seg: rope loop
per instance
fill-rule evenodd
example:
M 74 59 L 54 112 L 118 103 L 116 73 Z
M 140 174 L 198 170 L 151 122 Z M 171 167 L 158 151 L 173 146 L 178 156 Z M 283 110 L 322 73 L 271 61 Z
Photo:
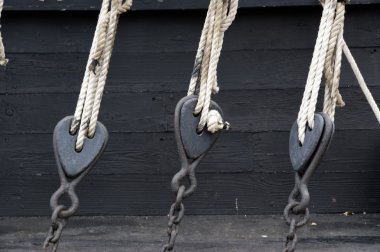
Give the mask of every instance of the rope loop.
M 324 111 L 333 119 L 336 104 L 339 96 L 339 104 L 343 104 L 338 90 L 340 75 L 342 52 L 342 46 L 345 8 L 345 4 L 336 2 L 338 0 L 324 0 L 324 7 L 320 24 L 317 38 L 305 88 L 304 93 L 297 120 L 298 124 L 298 138 L 303 145 L 305 135 L 305 131 L 307 126 L 312 129 L 314 125 L 314 116 L 320 87 L 323 74 L 325 74 L 326 81 L 324 106 Z
M 198 127 L 198 131 L 202 131 L 208 123 L 209 119 L 213 126 L 207 126 L 208 130 L 213 133 L 220 129 L 227 128 L 225 123 L 218 123 L 220 118 L 215 118 L 216 114 L 210 111 L 211 95 L 219 92 L 217 77 L 217 68 L 222 48 L 225 31 L 229 28 L 235 19 L 238 7 L 238 0 L 211 0 L 202 32 L 194 65 L 188 91 L 188 95 L 198 94 L 199 95 L 197 104 L 194 110 L 194 114 L 201 114 Z
M 70 130 L 72 134 L 78 133 L 75 149 L 79 151 L 83 148 L 84 141 L 86 137 L 91 138 L 94 136 L 100 108 L 103 93 L 106 82 L 112 53 L 116 36 L 118 21 L 121 14 L 127 12 L 132 7 L 132 0 L 120 1 L 122 0 L 103 0 L 94 37 L 92 44 L 86 69 L 73 120 Z
M 344 53 L 354 73 L 363 92 L 379 123 L 380 123 L 380 110 L 375 101 L 344 39 L 344 31 L 345 9 L 346 5 L 351 1 L 347 0 L 320 0 L 323 7 L 323 11 L 316 43 L 305 89 L 297 120 L 298 126 L 298 136 L 302 145 L 304 141 L 306 127 L 313 128 L 314 120 L 314 115 L 316 108 L 318 93 L 323 73 L 325 77 L 325 88 L 323 112 L 329 115 L 332 121 L 334 121 L 336 107 L 343 108 L 345 104 L 338 89 L 340 80 L 342 55 Z
M 132 6 L 132 0 L 127 0 L 123 2 L 120 2 L 120 4 L 118 8 L 118 14 L 120 15 L 130 10 Z

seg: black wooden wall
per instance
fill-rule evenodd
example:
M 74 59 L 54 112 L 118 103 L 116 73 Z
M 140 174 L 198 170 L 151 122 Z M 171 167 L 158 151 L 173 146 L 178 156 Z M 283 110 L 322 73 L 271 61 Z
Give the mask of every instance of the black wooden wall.
M 198 191 L 186 203 L 188 214 L 241 214 L 280 213 L 292 187 L 293 177 L 288 155 L 288 131 L 298 112 L 321 13 L 317 1 L 257 1 L 243 0 L 236 21 L 226 34 L 219 70 L 220 93 L 215 98 L 220 104 L 233 128 L 230 132 L 224 133 L 197 171 L 199 182 Z M 170 190 L 170 179 L 179 167 L 173 133 L 173 111 L 176 103 L 186 92 L 208 1 L 137 1 L 133 11 L 122 16 L 100 118 L 111 133 L 109 145 L 102 159 L 78 189 L 81 200 L 80 214 L 96 215 L 165 215 L 174 197 Z M 52 150 L 52 130 L 60 119 L 73 113 L 97 19 L 97 9 L 101 0 L 77 1 L 72 0 L 58 1 L 10 0 L 6 5 L 2 26 L 9 65 L 0 75 L 0 215 L 50 215 L 49 199 L 59 182 Z M 341 91 L 347 104 L 344 109 L 337 111 L 336 122 L 337 129 L 334 141 L 318 172 L 311 183 L 312 211 L 321 213 L 351 211 L 380 212 L 380 128 L 350 70 L 344 61 Z M 380 8 L 379 1 L 357 1 L 348 6 L 345 36 L 375 97 L 380 103 Z

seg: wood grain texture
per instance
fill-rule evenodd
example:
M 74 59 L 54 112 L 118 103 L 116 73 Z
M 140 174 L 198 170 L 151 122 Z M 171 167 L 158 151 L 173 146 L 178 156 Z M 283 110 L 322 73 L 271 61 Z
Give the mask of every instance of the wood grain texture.
M 223 52 L 219 68 L 219 82 L 222 93 L 235 90 L 280 89 L 303 88 L 306 82 L 312 50 L 284 50 L 278 51 L 262 50 L 260 51 L 229 51 Z M 110 72 L 106 88 L 108 92 L 172 92 L 180 91 L 184 94 L 187 90 L 190 75 L 188 70 L 192 69 L 194 53 L 175 52 L 149 53 L 116 53 L 112 59 Z M 35 53 L 31 54 L 7 54 L 11 62 L 5 71 L 0 74 L 5 81 L 6 92 L 10 94 L 17 93 L 39 94 L 44 93 L 75 93 L 79 92 L 84 70 L 83 67 L 88 57 L 86 53 L 76 54 L 44 54 Z M 379 86 L 380 51 L 376 48 L 352 49 L 352 51 L 369 86 Z M 341 87 L 357 87 L 358 85 L 350 67 L 344 58 Z M 258 65 L 257 61 L 263 63 Z
M 199 191 L 186 202 L 187 214 L 238 214 L 280 213 L 292 187 L 293 177 L 288 154 L 288 132 L 297 115 L 315 40 L 320 16 L 320 8 L 292 8 L 257 8 L 241 10 L 236 21 L 227 34 L 219 70 L 220 94 L 214 97 L 223 109 L 227 119 L 232 125 L 232 130 L 222 135 L 215 146 L 198 169 Z M 111 133 L 109 145 L 103 157 L 90 175 L 78 189 L 82 200 L 80 214 L 85 215 L 103 214 L 132 215 L 165 215 L 174 196 L 170 191 L 170 179 L 179 167 L 173 132 L 173 115 L 175 104 L 185 95 L 205 12 L 195 10 L 191 11 L 145 12 L 133 12 L 122 17 L 100 118 Z M 0 215 L 49 215 L 50 211 L 48 204 L 50 195 L 59 185 L 51 143 L 53 127 L 62 118 L 73 113 L 96 21 L 97 12 L 33 12 L 10 12 L 4 13 L 3 34 L 10 63 L 5 71 L 0 71 L 0 200 Z M 341 92 L 347 104 L 345 108 L 337 111 L 336 124 L 338 129 L 332 146 L 311 184 L 313 212 L 343 212 L 347 210 L 376 212 L 380 210 L 379 127 L 350 70 L 344 61 Z M 379 76 L 380 58 L 380 21 L 378 5 L 348 7 L 345 36 L 377 101 L 380 96 Z M 77 1 L 67 8 L 76 9 L 81 4 L 91 2 Z M 200 9 L 201 1 L 189 1 L 193 8 Z M 44 6 L 56 6 L 55 2 L 45 0 Z M 176 8 L 187 1 L 175 1 Z M 60 5 L 71 4 L 66 0 Z
M 283 89 L 233 90 L 220 93 L 214 98 L 222 108 L 226 118 L 232 125 L 233 131 L 240 132 L 288 131 L 297 115 L 304 88 L 285 88 Z M 125 93 L 105 93 L 99 118 L 106 126 L 110 132 L 164 132 L 173 130 L 173 116 L 176 103 L 184 96 L 186 92 L 176 92 L 170 93 L 155 92 Z M 0 126 L 0 133 L 14 134 L 19 133 L 50 133 L 58 121 L 62 118 L 73 113 L 77 97 L 77 93 L 65 94 L 45 93 L 47 94 L 24 94 L 0 95 L 0 118 L 2 122 Z M 337 129 L 378 129 L 378 124 L 359 87 L 341 88 L 343 97 L 347 103 L 346 107 L 337 111 L 336 120 Z M 371 87 L 374 97 L 380 97 L 380 87 Z M 321 90 L 320 100 L 324 97 Z
M 81 53 L 88 54 L 95 29 L 98 13 L 78 12 L 63 13 L 51 12 L 39 12 L 37 16 L 32 12 L 13 12 L 4 14 L 2 21 L 2 32 L 7 53 Z M 321 16 L 321 10 L 317 8 L 271 8 L 267 9 L 240 10 L 233 24 L 226 33 L 222 55 L 227 51 L 282 50 L 307 49 L 313 49 Z M 191 62 L 194 58 L 206 13 L 202 11 L 174 11 L 176 12 L 131 13 L 120 18 L 114 56 L 122 52 L 146 53 L 192 52 Z M 380 43 L 379 33 L 380 13 L 380 6 L 375 5 L 368 7 L 352 7 L 347 10 L 345 25 L 345 38 L 349 46 L 354 48 L 379 47 Z M 72 61 L 76 60 L 74 55 Z
M 276 8 L 272 9 L 245 11 L 240 13 L 235 23 L 227 33 L 219 69 L 219 78 L 221 90 L 242 89 L 255 89 L 303 87 L 306 81 L 308 68 L 311 58 L 321 11 L 305 9 L 301 11 L 289 9 L 285 12 Z M 78 92 L 81 83 L 96 20 L 96 16 L 79 13 L 67 13 L 61 14 L 49 13 L 36 16 L 31 13 L 14 13 L 4 18 L 3 29 L 7 53 L 10 63 L 5 71 L 0 71 L 0 93 L 68 93 Z M 111 68 L 107 86 L 107 90 L 112 92 L 185 91 L 188 83 L 201 28 L 204 14 L 199 12 L 190 12 L 186 15 L 175 13 L 170 15 L 158 13 L 154 15 L 140 14 L 122 19 L 115 50 L 111 63 Z M 366 79 L 370 86 L 378 85 L 380 61 L 379 51 L 380 43 L 380 15 L 380 6 L 369 8 L 353 8 L 347 19 L 345 36 Z M 342 86 L 356 86 L 355 78 L 344 60 L 342 79 Z M 160 32 L 161 27 L 165 27 L 165 33 Z
M 272 174 L 275 181 L 277 173 L 291 174 L 293 170 L 290 163 L 288 151 L 288 144 L 289 132 L 242 133 L 230 132 L 221 135 L 214 147 L 201 163 L 197 173 L 204 174 L 223 173 L 227 174 L 250 173 L 265 173 Z M 175 140 L 173 132 L 161 133 L 111 133 L 107 149 L 91 174 L 113 176 L 133 174 L 150 175 L 173 175 L 180 167 Z M 1 174 L 5 176 L 14 176 L 27 175 L 36 176 L 47 175 L 56 176 L 57 172 L 52 147 L 52 135 L 46 134 L 6 135 L 2 134 L 0 149 L 2 154 L 0 161 L 2 165 Z M 378 154 L 380 134 L 378 130 L 345 130 L 336 132 L 332 145 L 318 170 L 319 173 L 342 173 L 349 172 L 356 173 L 377 172 L 380 159 Z
M 287 201 L 287 197 L 294 185 L 294 178 L 292 174 L 245 173 L 227 174 L 213 173 L 209 174 L 198 174 L 198 190 L 193 196 L 185 201 L 186 214 L 223 214 L 234 215 L 238 210 L 240 214 L 262 214 L 281 213 Z M 110 215 L 167 215 L 171 202 L 176 199 L 170 188 L 171 175 L 157 175 L 133 174 L 112 176 L 92 174 L 85 179 L 77 189 L 78 194 L 81 199 L 81 206 L 78 215 L 98 215 L 102 213 Z M 310 207 L 312 212 L 324 213 L 329 212 L 343 212 L 349 210 L 360 212 L 377 212 L 380 198 L 380 174 L 376 172 L 369 172 L 357 173 L 346 172 L 342 173 L 322 173 L 315 176 L 309 186 L 312 198 Z M 17 216 L 50 215 L 49 202 L 51 194 L 58 189 L 59 183 L 57 176 L 39 174 L 34 176 L 28 175 L 11 176 L 7 175 L 0 177 L 1 201 L 6 203 L 0 208 L 0 215 L 4 216 L 8 215 Z
M 53 10 L 57 11 L 78 10 L 97 10 L 100 8 L 101 0 L 67 0 L 63 1 L 49 0 L 40 1 L 34 0 L 13 0 L 8 3 L 5 3 L 5 10 L 34 10 Z M 195 9 L 203 9 L 207 8 L 209 2 L 206 0 L 199 0 L 195 1 L 187 0 L 146 0 L 142 1 L 134 1 L 133 10 L 172 10 Z M 254 0 L 256 1 L 248 0 L 240 0 L 240 8 L 259 7 L 270 7 L 293 6 L 313 6 L 319 4 L 317 0 Z M 379 4 L 380 0 L 352 0 L 350 4 L 358 5 Z
M 236 216 L 186 216 L 183 221 L 177 241 L 177 250 L 185 252 L 240 252 L 255 251 L 276 252 L 281 250 L 288 227 L 279 215 L 268 215 L 250 216 L 238 215 Z M 63 233 L 60 245 L 61 251 L 72 252 L 82 252 L 86 251 L 99 252 L 109 251 L 118 252 L 148 252 L 157 251 L 167 239 L 165 227 L 168 218 L 147 216 L 139 217 L 112 217 L 98 216 L 96 217 L 75 217 L 71 220 Z M 378 251 L 380 240 L 378 229 L 380 222 L 380 216 L 375 214 L 358 214 L 347 217 L 342 214 L 334 214 L 330 215 L 312 215 L 310 219 L 318 225 L 308 225 L 302 228 L 299 233 L 300 242 L 297 248 L 301 251 L 316 252 L 339 252 Z M 27 218 L 0 218 L 0 226 L 4 227 L 0 233 L 1 252 L 17 252 L 21 251 L 40 252 L 50 220 L 46 217 Z

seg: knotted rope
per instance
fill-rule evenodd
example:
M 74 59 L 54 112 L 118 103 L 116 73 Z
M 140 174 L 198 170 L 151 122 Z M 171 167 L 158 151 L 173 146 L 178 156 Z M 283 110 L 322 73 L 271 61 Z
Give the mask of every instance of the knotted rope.
M 0 66 L 6 66 L 8 62 L 8 60 L 5 55 L 5 51 L 3 41 L 3 39 L 0 31 Z M 3 10 L 4 2 L 4 0 L 0 0 L 0 18 L 1 20 L 1 15 Z M 1 24 L 0 27 L 1 29 Z
M 207 124 L 207 130 L 213 133 L 221 129 L 230 127 L 228 123 L 224 122 L 219 112 L 215 110 L 210 110 L 211 95 L 216 94 L 219 90 L 217 79 L 217 68 L 222 48 L 224 35 L 225 32 L 230 26 L 234 20 L 237 12 L 238 4 L 238 0 L 211 0 L 202 32 L 196 57 L 193 72 L 188 91 L 188 95 L 192 95 L 196 93 L 199 95 L 197 104 L 194 111 L 194 115 L 201 113 L 200 120 L 198 127 L 198 131 L 202 131 Z
M 78 133 L 76 145 L 76 150 L 80 151 L 83 147 L 85 136 L 90 138 L 94 136 L 102 97 L 108 73 L 110 61 L 114 45 L 117 29 L 118 21 L 121 14 L 126 12 L 131 8 L 132 0 L 123 1 L 119 0 L 103 0 L 103 1 L 100 13 L 85 72 L 83 81 L 70 131 L 73 134 Z
M 304 93 L 297 120 L 298 126 L 298 136 L 301 143 L 303 143 L 305 135 L 305 131 L 307 126 L 312 129 L 314 124 L 314 116 L 322 77 L 324 72 L 325 80 L 324 106 L 323 111 L 334 121 L 336 106 L 343 107 L 345 104 L 338 90 L 340 81 L 342 54 L 344 52 L 367 99 L 380 124 L 380 111 L 371 95 L 351 53 L 344 40 L 344 26 L 346 1 L 342 0 L 321 0 L 321 3 L 324 7 L 316 43 Z

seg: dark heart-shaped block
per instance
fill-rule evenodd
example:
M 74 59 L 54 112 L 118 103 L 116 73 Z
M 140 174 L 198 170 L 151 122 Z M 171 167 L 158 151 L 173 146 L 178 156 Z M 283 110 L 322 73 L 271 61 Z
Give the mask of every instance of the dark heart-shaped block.
M 314 125 L 313 129 L 307 128 L 306 130 L 305 137 L 303 145 L 300 144 L 298 137 L 298 127 L 297 120 L 293 125 L 290 132 L 289 147 L 290 160 L 295 171 L 300 172 L 304 172 L 315 153 L 321 140 L 325 124 L 324 119 L 321 114 L 315 114 L 314 121 Z
M 97 121 L 96 132 L 92 139 L 87 138 L 85 139 L 83 149 L 79 152 L 75 151 L 75 146 L 77 135 L 71 135 L 69 132 L 70 127 L 73 116 L 69 116 L 62 119 L 56 126 L 54 130 L 53 143 L 56 160 L 57 163 L 63 170 L 68 177 L 73 178 L 77 177 L 83 172 L 90 169 L 100 157 L 104 150 L 108 141 L 108 132 L 105 126 L 101 123 Z
M 178 123 L 179 127 L 181 140 L 186 154 L 189 159 L 195 159 L 199 157 L 203 154 L 210 150 L 213 145 L 217 139 L 220 132 L 212 133 L 208 132 L 206 128 L 200 133 L 197 132 L 197 127 L 200 119 L 200 115 L 196 116 L 192 115 L 197 102 L 197 96 L 186 96 L 178 102 L 176 111 L 180 114 L 175 117 L 179 122 L 174 123 Z M 212 101 L 211 104 L 210 109 L 217 110 L 223 117 L 223 113 L 221 109 L 216 103 Z M 180 109 L 177 107 L 180 106 Z

